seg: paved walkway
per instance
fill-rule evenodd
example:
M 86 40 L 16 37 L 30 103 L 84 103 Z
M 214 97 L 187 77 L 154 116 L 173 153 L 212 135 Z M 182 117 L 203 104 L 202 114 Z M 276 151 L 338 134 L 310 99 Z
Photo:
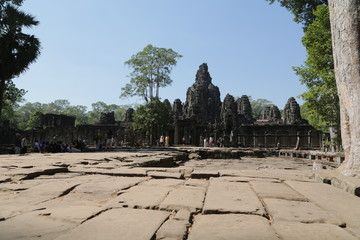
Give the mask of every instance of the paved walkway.
M 132 152 L 57 154 L 0 155 L 0 239 L 12 240 L 29 239 L 74 239 L 78 240 L 85 239 L 142 239 L 146 240 L 161 239 L 189 239 L 193 240 L 206 239 L 233 239 L 262 240 L 281 239 L 285 240 L 308 239 L 360 239 L 360 198 L 333 186 L 317 182 L 315 178 L 316 173 L 312 171 L 312 161 L 304 159 L 266 158 L 218 159 L 197 159 L 185 161 L 186 154 L 173 151 L 142 151 Z M 335 170 L 325 170 L 328 175 L 335 174 Z M 175 161 L 179 166 L 163 167 L 172 166 Z

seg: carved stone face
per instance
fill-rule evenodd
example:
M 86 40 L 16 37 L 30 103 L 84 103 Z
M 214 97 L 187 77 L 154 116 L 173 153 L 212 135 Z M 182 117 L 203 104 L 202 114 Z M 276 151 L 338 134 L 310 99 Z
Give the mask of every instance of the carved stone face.
M 134 109 L 132 108 L 128 108 L 130 109 L 127 109 L 125 117 L 125 122 L 133 122 L 133 117 Z

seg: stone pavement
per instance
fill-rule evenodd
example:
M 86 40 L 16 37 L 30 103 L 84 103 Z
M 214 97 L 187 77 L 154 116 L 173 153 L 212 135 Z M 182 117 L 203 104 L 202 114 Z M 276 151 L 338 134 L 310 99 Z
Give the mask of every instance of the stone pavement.
M 144 151 L 57 154 L 0 155 L 0 239 L 8 240 L 33 239 L 78 239 L 142 239 L 146 240 L 163 239 L 169 240 L 227 239 L 267 240 L 276 239 L 290 240 L 303 239 L 360 239 L 360 198 L 350 193 L 331 185 L 318 182 L 321 176 L 334 176 L 337 172 L 331 169 L 316 172 L 312 171 L 312 161 L 304 159 L 243 157 L 234 159 L 188 159 L 189 153 L 182 151 Z

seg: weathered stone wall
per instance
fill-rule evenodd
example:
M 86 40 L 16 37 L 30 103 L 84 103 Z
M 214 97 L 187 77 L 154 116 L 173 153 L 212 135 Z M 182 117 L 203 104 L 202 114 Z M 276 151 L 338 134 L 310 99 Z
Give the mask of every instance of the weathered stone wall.
M 171 138 L 170 143 L 181 144 L 184 137 L 186 144 L 202 146 L 204 138 L 213 138 L 217 140 L 222 137 L 225 146 L 230 146 L 271 148 L 275 147 L 288 148 L 295 148 L 298 144 L 300 148 L 319 148 L 322 137 L 320 132 L 314 130 L 300 115 L 300 107 L 294 98 L 290 98 L 285 107 L 283 120 L 277 106 L 265 107 L 260 120 L 253 119 L 252 108 L 248 97 L 244 95 L 236 100 L 232 95 L 228 94 L 221 103 L 219 88 L 214 85 L 206 63 L 199 66 L 194 84 L 187 91 L 184 105 L 180 99 L 176 99 L 172 106 L 168 100 L 163 101 L 171 112 L 174 123 L 174 128 L 169 130 L 168 134 Z M 144 143 L 144 136 L 139 136 L 131 130 L 134 109 L 130 108 L 126 111 L 125 122 L 115 122 L 114 112 L 101 114 L 99 124 L 74 126 L 75 121 L 73 117 L 54 115 L 45 115 L 42 130 L 29 132 L 32 142 L 36 139 L 40 141 L 45 140 L 50 141 L 54 138 L 68 144 L 75 140 L 85 140 L 88 145 L 97 145 L 105 142 L 109 134 L 114 138 L 116 144 L 135 142 Z
M 189 119 L 195 120 L 199 124 L 203 124 L 209 122 L 214 122 L 219 120 L 220 114 L 221 103 L 220 96 L 220 92 L 218 87 L 212 84 L 212 80 L 208 71 L 208 67 L 206 63 L 205 63 L 200 66 L 198 71 L 197 71 L 195 83 L 187 90 L 186 99 L 184 106 L 184 118 Z

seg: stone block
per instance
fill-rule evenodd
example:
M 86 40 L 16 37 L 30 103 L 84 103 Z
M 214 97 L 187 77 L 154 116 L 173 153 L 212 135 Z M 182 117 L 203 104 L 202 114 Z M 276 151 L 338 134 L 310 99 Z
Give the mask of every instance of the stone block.
M 111 209 L 97 216 L 74 228 L 70 231 L 55 239 L 58 240 L 67 240 L 69 239 L 86 240 L 90 239 L 99 240 L 128 239 L 132 239 L 147 240 L 151 239 L 159 228 L 168 217 L 170 213 L 162 211 L 157 211 L 138 209 Z
M 165 210 L 177 210 L 186 209 L 191 212 L 197 212 L 201 210 L 203 206 L 204 196 L 205 198 L 206 189 L 201 187 L 182 186 L 170 192 L 168 196 L 165 199 L 160 205 L 160 209 Z
M 198 239 L 215 240 L 223 239 L 230 240 L 247 239 L 266 240 L 278 240 L 278 238 L 273 230 L 270 226 L 267 219 L 263 217 L 250 215 L 234 214 L 223 214 L 219 215 L 215 214 L 209 215 L 199 215 L 195 216 L 194 222 L 190 233 L 188 239 L 191 240 L 200 240 Z
M 337 239 L 346 240 L 356 240 L 356 238 L 349 233 L 344 229 L 332 224 L 321 224 L 317 223 L 313 224 L 307 224 L 296 222 L 287 222 L 279 221 L 281 222 L 276 222 L 271 225 L 282 239 L 297 240 L 311 239 L 312 240 L 328 240 L 332 239 L 337 240 Z
M 205 214 L 220 213 L 242 213 L 264 215 L 265 211 L 260 201 L 248 183 L 237 182 L 233 182 L 221 181 L 216 179 L 211 181 L 207 193 L 204 205 L 203 211 Z

